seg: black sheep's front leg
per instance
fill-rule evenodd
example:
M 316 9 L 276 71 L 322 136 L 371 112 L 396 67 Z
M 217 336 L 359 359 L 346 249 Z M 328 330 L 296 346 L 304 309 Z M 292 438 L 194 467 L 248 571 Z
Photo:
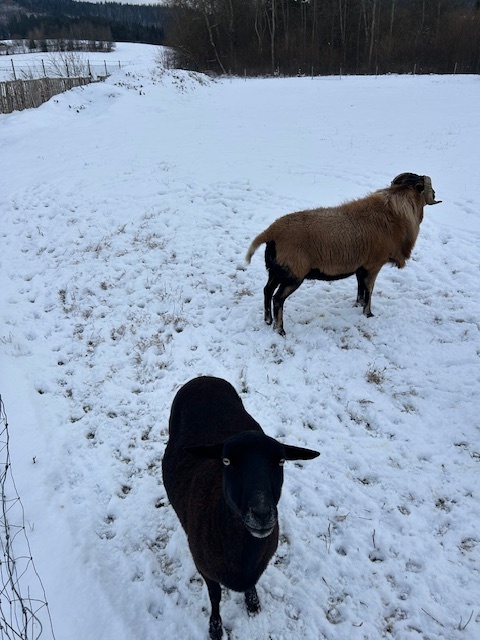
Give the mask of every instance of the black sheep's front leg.
M 255 615 L 260 612 L 261 606 L 255 586 L 245 592 L 245 601 L 248 614 L 251 616 Z
M 210 640 L 220 640 L 223 634 L 222 621 L 220 615 L 221 588 L 218 583 L 207 578 L 202 574 L 207 586 L 211 604 L 211 612 L 209 624 L 209 634 Z

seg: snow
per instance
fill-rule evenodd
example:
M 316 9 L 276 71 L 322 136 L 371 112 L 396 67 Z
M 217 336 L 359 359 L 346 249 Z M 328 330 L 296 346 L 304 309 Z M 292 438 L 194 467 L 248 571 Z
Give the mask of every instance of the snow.
M 1 227 L 0 282 L 0 391 L 8 417 L 13 476 L 25 511 L 26 529 L 35 565 L 44 586 L 54 631 L 45 623 L 42 637 L 61 640 L 198 639 L 207 637 L 209 598 L 190 556 L 184 534 L 166 498 L 160 475 L 171 401 L 181 384 L 202 373 L 224 377 L 236 387 L 249 411 L 273 438 L 322 451 L 316 460 L 285 465 L 285 483 L 279 507 L 281 539 L 277 553 L 257 585 L 263 612 L 249 619 L 240 594 L 224 592 L 220 611 L 230 639 L 374 640 L 473 640 L 480 637 L 480 406 L 478 392 L 480 385 L 480 188 L 478 162 L 480 85 L 477 76 L 404 76 L 213 80 L 187 72 L 162 70 L 155 63 L 156 47 L 121 44 L 111 56 L 129 61 L 106 81 L 58 95 L 38 109 L 0 115 Z M 278 216 L 306 207 L 335 204 L 385 186 L 403 170 L 431 175 L 439 205 L 428 207 L 412 257 L 404 270 L 385 267 L 378 278 L 369 320 L 354 305 L 356 281 L 307 282 L 285 303 L 285 339 L 263 323 L 263 287 L 267 278 L 260 250 L 247 268 L 243 259 L 251 239 Z M 22 577 L 24 591 L 35 589 L 35 578 L 28 572 Z
M 88 52 L 78 51 L 30 53 L 26 53 L 11 55 L 0 55 L 0 82 L 16 79 L 25 79 L 42 77 L 46 74 L 53 77 L 60 75 L 64 76 L 72 73 L 72 69 L 77 70 L 85 69 L 85 76 L 90 70 L 94 76 L 105 75 L 105 65 L 109 73 L 116 70 L 119 66 L 130 67 L 143 64 L 146 58 L 162 58 L 169 49 L 149 45 L 121 43 L 114 43 L 113 51 Z M 13 41 L 4 41 L 10 43 Z

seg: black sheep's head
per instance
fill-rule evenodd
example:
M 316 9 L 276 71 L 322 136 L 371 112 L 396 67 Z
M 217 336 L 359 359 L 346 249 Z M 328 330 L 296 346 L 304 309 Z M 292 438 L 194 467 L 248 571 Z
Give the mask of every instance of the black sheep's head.
M 318 456 L 318 452 L 308 449 L 283 444 L 259 431 L 246 431 L 234 436 L 221 443 L 188 448 L 189 452 L 198 457 L 219 460 L 223 466 L 223 483 L 225 500 L 229 506 L 241 519 L 248 532 L 256 538 L 265 538 L 273 533 L 277 520 L 277 505 L 280 498 L 283 481 L 283 466 L 286 460 L 312 459 Z

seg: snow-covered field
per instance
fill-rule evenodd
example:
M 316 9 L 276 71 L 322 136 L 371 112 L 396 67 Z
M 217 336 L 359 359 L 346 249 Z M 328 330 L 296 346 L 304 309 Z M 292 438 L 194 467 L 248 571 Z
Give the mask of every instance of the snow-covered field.
M 67 52 L 25 53 L 17 55 L 0 55 L 0 82 L 17 79 L 25 79 L 42 77 L 46 75 L 50 77 L 64 76 L 73 74 L 88 75 L 90 70 L 94 76 L 105 75 L 105 66 L 108 74 L 120 67 L 125 66 L 133 67 L 138 64 L 143 65 L 147 56 L 151 66 L 152 51 L 157 52 L 152 56 L 162 58 L 168 49 L 154 47 L 147 45 L 135 45 L 120 43 L 115 45 L 112 52 Z M 24 46 L 28 52 L 28 41 L 24 41 Z
M 280 510 L 281 541 L 276 555 L 257 585 L 264 610 L 255 618 L 247 617 L 241 593 L 223 593 L 222 617 L 230 639 L 375 640 L 474 640 L 480 637 L 480 186 L 478 171 L 480 82 L 476 76 L 337 77 L 214 81 L 179 71 L 163 71 L 154 65 L 155 47 L 119 45 L 113 59 L 135 60 L 106 81 L 57 96 L 39 109 L 0 116 L 0 355 L 0 390 L 8 417 L 13 476 L 25 510 L 25 523 L 35 565 L 44 585 L 56 640 L 195 640 L 207 637 L 209 602 L 160 479 L 171 402 L 179 386 L 196 375 L 211 374 L 229 379 L 266 432 L 282 441 L 321 450 L 321 457 L 303 464 L 287 463 Z M 355 306 L 356 280 L 305 283 L 285 304 L 285 339 L 263 323 L 263 287 L 267 278 L 260 250 L 247 270 L 243 257 L 252 238 L 278 216 L 301 208 L 338 203 L 385 186 L 404 170 L 431 175 L 440 205 L 427 208 L 413 256 L 404 270 L 385 267 L 377 280 L 371 320 Z M 31 570 L 21 577 L 24 593 L 39 587 Z M 53 635 L 45 622 L 42 639 Z

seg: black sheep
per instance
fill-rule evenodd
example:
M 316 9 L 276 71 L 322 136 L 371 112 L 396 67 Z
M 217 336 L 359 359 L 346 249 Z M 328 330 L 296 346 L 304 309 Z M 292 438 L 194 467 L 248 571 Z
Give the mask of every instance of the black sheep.
M 213 377 L 199 377 L 185 384 L 178 392 L 173 401 L 169 425 L 169 438 L 162 464 L 164 485 L 169 499 L 186 533 L 193 559 L 208 588 L 211 604 L 209 631 L 211 640 L 218 640 L 223 634 L 220 612 L 221 586 L 244 593 L 247 609 L 250 614 L 258 613 L 260 606 L 255 585 L 266 568 L 278 545 L 277 507 L 283 482 L 283 465 L 286 460 L 313 459 L 320 454 L 313 450 L 283 444 L 266 435 L 260 426 L 246 411 L 240 398 L 232 386 L 225 380 Z

